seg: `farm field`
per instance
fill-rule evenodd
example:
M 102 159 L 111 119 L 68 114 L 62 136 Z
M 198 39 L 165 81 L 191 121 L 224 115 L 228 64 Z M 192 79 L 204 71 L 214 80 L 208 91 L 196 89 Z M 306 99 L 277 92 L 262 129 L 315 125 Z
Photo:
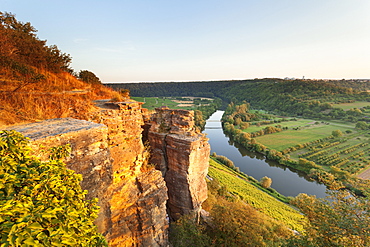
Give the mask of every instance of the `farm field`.
M 296 160 L 303 158 L 314 162 L 325 170 L 341 172 L 341 176 L 346 176 L 353 175 L 362 178 L 369 178 L 370 156 L 370 134 L 365 131 L 356 130 L 354 123 L 339 121 L 330 121 L 320 122 L 308 119 L 294 119 L 294 120 L 260 126 L 252 125 L 243 131 L 249 133 L 253 133 L 262 130 L 269 126 L 276 127 L 277 125 L 284 130 L 274 133 L 261 135 L 254 137 L 256 141 L 270 149 L 273 149 L 289 155 L 291 159 Z M 341 132 L 340 136 L 334 137 L 331 134 L 336 131 Z
M 243 200 L 254 207 L 260 210 L 267 215 L 281 222 L 283 222 L 289 227 L 300 232 L 303 228 L 302 223 L 303 225 L 304 217 L 300 213 L 288 205 L 284 203 L 279 201 L 266 193 L 263 192 L 251 184 L 237 176 L 234 171 L 233 171 L 211 159 L 210 160 L 209 176 L 218 180 L 220 184 L 225 185 L 228 191 L 233 194 L 239 196 Z
M 350 135 L 345 135 L 341 138 L 334 138 L 323 141 L 322 142 L 314 143 L 302 149 L 294 151 L 290 153 L 291 158 L 296 158 L 294 159 L 303 158 L 312 161 L 321 166 L 326 170 L 333 169 L 340 169 L 351 175 L 356 175 L 363 178 L 360 174 L 368 168 L 370 164 L 370 138 L 364 133 L 358 132 Z
M 258 126 L 256 125 L 251 125 L 246 129 L 242 131 L 249 133 L 250 133 L 258 131 L 263 129 L 267 127 L 268 126 L 275 126 L 280 125 L 281 127 L 296 128 L 300 128 L 315 123 L 315 121 L 314 120 L 304 119 L 298 119 L 294 121 L 284 121 L 279 123 L 275 123 L 271 124 Z M 278 118 L 276 119 L 280 119 L 282 118 Z
M 332 131 L 339 130 L 344 133 L 347 129 L 348 130 L 354 131 L 354 128 L 350 128 L 335 124 L 330 124 L 321 123 L 317 124 L 310 120 L 302 120 L 296 121 L 285 122 L 280 125 L 288 127 L 288 129 L 281 132 L 277 132 L 272 134 L 260 136 L 256 137 L 257 142 L 261 143 L 269 148 L 274 149 L 278 151 L 282 151 L 288 148 L 296 145 L 314 141 L 320 139 L 330 136 L 332 133 Z M 297 122 L 301 125 L 293 125 Z M 268 126 L 267 124 L 264 128 Z
M 191 105 L 184 107 L 185 106 L 178 107 L 179 103 L 175 102 L 172 98 L 154 97 L 132 97 L 132 99 L 133 99 L 140 102 L 144 102 L 143 107 L 144 108 L 146 108 L 150 110 L 154 110 L 155 108 L 163 106 L 167 106 L 168 108 L 177 109 L 183 109 L 192 110 L 195 108 Z
M 130 97 L 133 99 L 140 102 L 144 102 L 143 107 L 143 108 L 147 108 L 149 110 L 153 110 L 158 107 L 165 106 L 172 109 L 176 109 L 195 110 L 198 105 L 199 107 L 200 103 L 200 99 L 202 103 L 212 100 L 212 99 L 206 100 L 208 99 L 203 98 L 191 97 Z
M 354 108 L 360 108 L 368 106 L 370 106 L 370 102 L 362 101 L 355 101 L 357 102 L 348 103 L 332 104 L 332 106 L 336 108 L 340 108 L 344 110 L 348 110 Z

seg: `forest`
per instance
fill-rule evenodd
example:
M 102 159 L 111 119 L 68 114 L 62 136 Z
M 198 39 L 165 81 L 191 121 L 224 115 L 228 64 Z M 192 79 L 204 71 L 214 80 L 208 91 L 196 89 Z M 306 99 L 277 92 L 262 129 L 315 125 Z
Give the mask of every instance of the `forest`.
M 261 109 L 285 116 L 301 116 L 307 118 L 330 119 L 348 120 L 352 122 L 363 121 L 370 122 L 366 115 L 356 109 L 346 111 L 335 106 L 335 104 L 369 100 L 369 94 L 366 90 L 370 90 L 370 81 L 360 83 L 362 87 L 353 87 L 355 84 L 345 80 L 335 81 L 311 80 L 288 80 L 268 78 L 268 79 L 241 80 L 225 81 L 192 82 L 142 83 L 106 84 L 106 85 L 115 89 L 124 88 L 130 90 L 132 96 L 151 97 L 188 96 L 217 97 L 223 100 L 225 108 L 229 102 L 237 103 L 248 102 L 253 109 Z

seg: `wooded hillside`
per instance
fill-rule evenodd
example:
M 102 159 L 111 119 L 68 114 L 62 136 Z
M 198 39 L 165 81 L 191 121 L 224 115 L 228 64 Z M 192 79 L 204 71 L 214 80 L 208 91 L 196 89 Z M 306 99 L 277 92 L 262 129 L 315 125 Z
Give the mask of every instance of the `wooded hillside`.
M 355 85 L 353 81 L 340 80 L 336 81 L 310 80 L 257 79 L 253 80 L 225 81 L 193 82 L 148 83 L 106 84 L 114 89 L 125 88 L 130 90 L 132 96 L 152 97 L 155 96 L 182 96 L 186 95 L 210 97 L 216 97 L 220 98 L 226 102 L 242 103 L 246 101 L 255 109 L 262 109 L 273 112 L 277 114 L 292 116 L 300 116 L 308 118 L 333 119 L 348 120 L 352 122 L 363 121 L 368 122 L 368 118 L 359 112 L 355 110 L 347 112 L 340 108 L 333 107 L 334 104 L 341 103 L 347 103 L 357 101 L 370 101 L 369 93 L 363 89 L 370 90 L 370 83 L 365 81 L 361 82 L 361 87 L 357 88 L 349 87 Z

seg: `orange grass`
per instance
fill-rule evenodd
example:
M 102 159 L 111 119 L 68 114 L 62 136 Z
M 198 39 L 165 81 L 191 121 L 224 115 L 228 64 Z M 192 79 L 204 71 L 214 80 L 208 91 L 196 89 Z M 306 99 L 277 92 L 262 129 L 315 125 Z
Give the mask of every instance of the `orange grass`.
M 99 85 L 93 85 L 85 83 L 77 79 L 73 76 L 66 72 L 56 74 L 45 71 L 38 70 L 38 73 L 42 73 L 45 76 L 46 80 L 35 83 L 27 84 L 15 77 L 9 75 L 9 71 L 2 70 L 0 74 L 0 127 L 27 122 L 33 122 L 53 118 L 57 118 L 72 117 L 82 119 L 86 119 L 89 112 L 95 109 L 93 100 L 100 99 L 109 99 L 116 96 L 116 92 L 109 88 Z M 14 92 L 20 85 L 24 86 Z

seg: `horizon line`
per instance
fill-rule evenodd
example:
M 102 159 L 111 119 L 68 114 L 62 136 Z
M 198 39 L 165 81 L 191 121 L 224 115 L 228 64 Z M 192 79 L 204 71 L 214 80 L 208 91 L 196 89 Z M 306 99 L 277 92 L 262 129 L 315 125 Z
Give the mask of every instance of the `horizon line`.
M 286 77 L 282 78 L 278 77 L 266 77 L 262 78 L 243 78 L 223 79 L 219 79 L 199 80 L 173 80 L 153 81 L 118 81 L 106 82 L 102 82 L 102 84 L 114 84 L 135 83 L 166 83 L 187 82 L 203 82 L 222 81 L 234 81 L 264 79 L 271 79 L 292 80 L 365 80 L 370 81 L 370 79 L 366 78 L 348 78 L 350 79 L 344 78 L 304 78 Z

